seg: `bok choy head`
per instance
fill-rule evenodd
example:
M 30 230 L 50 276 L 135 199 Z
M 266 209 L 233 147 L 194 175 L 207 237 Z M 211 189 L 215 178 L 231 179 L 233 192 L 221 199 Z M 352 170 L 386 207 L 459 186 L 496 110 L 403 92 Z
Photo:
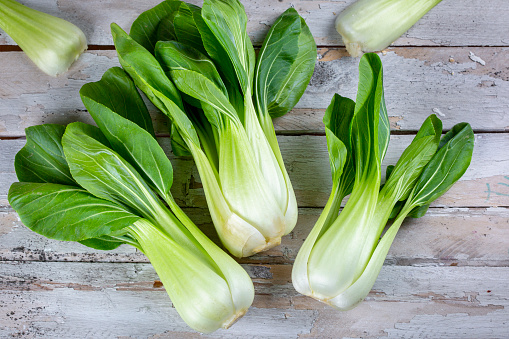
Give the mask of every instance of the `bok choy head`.
M 409 215 L 422 216 L 429 204 L 443 194 L 461 177 L 468 167 L 472 156 L 474 135 L 468 123 L 459 123 L 441 139 L 442 123 L 434 114 L 426 119 L 412 142 L 405 150 L 380 189 L 382 160 L 389 141 L 389 129 L 383 94 L 381 61 L 376 54 L 365 54 L 361 59 L 359 67 L 359 86 L 356 101 L 335 95 L 325 115 L 324 120 L 333 181 L 332 192 L 323 212 L 297 255 L 292 274 L 293 286 L 301 293 L 315 298 L 341 310 L 351 309 L 366 297 L 374 283 L 396 234 L 405 217 Z M 388 222 L 396 214 L 396 219 L 381 238 L 382 233 Z M 351 193 L 343 209 L 339 214 L 341 200 Z
M 313 72 L 316 55 L 316 45 L 306 24 L 293 8 L 281 15 L 270 29 L 257 58 L 246 30 L 247 16 L 241 3 L 236 0 L 205 0 L 202 8 L 179 1 L 164 2 L 139 16 L 128 35 L 113 23 L 112 32 L 121 65 L 130 75 L 136 84 L 147 96 L 172 121 L 172 146 L 175 154 L 192 154 L 198 169 L 211 215 L 218 234 L 225 247 L 237 257 L 248 256 L 279 244 L 282 236 L 289 233 L 296 224 L 297 210 L 295 195 L 281 156 L 271 118 L 285 114 L 295 105 L 303 93 Z
M 58 125 L 39 125 L 27 129 L 27 145 L 16 155 L 15 168 L 20 182 L 12 184 L 8 196 L 10 204 L 18 213 L 23 223 L 34 231 L 49 238 L 67 241 L 77 241 L 92 248 L 108 250 L 125 243 L 136 247 L 147 256 L 155 269 L 179 314 L 189 326 L 198 331 L 209 333 L 221 327 L 227 327 L 246 312 L 254 297 L 253 284 L 244 269 L 203 234 L 176 204 L 170 192 L 173 175 L 172 166 L 155 138 L 148 112 L 130 77 L 121 68 L 112 68 L 106 72 L 101 81 L 84 85 L 80 92 L 85 105 L 99 127 L 74 122 L 66 127 Z
M 67 71 L 72 64 L 87 48 L 86 38 L 83 32 L 75 25 L 67 21 L 33 9 L 23 5 L 14 0 L 0 0 L 0 28 L 4 30 L 19 46 L 41 71 L 51 76 L 56 76 Z

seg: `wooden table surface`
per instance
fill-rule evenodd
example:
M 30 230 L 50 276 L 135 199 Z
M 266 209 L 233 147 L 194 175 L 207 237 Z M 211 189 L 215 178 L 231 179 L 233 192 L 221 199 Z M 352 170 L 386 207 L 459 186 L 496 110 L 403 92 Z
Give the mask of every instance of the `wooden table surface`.
M 315 72 L 306 92 L 294 110 L 275 122 L 282 153 L 298 198 L 300 216 L 296 228 L 279 246 L 267 252 L 240 261 L 253 279 L 256 291 L 254 303 L 247 315 L 229 329 L 202 336 L 188 328 L 177 314 L 147 259 L 133 248 L 126 245 L 110 252 L 96 251 L 77 244 L 49 240 L 32 232 L 24 226 L 7 202 L 8 187 L 16 180 L 13 164 L 15 154 L 25 144 L 24 129 L 35 124 L 92 121 L 80 100 L 78 90 L 86 82 L 98 80 L 107 68 L 119 65 L 109 32 L 109 23 L 115 21 L 126 30 L 138 14 L 156 4 L 157 0 L 131 1 L 21 0 L 25 4 L 71 21 L 83 29 L 89 41 L 89 49 L 63 77 L 51 78 L 38 71 L 5 33 L 0 32 L 0 337 L 45 338 L 307 338 L 375 337 L 414 338 L 509 338 L 509 2 L 504 0 L 444 0 L 381 55 L 384 67 L 386 98 L 392 129 L 391 142 L 385 164 L 394 163 L 426 117 L 434 112 L 441 118 L 447 130 L 460 121 L 470 122 L 476 134 L 474 154 L 470 168 L 452 189 L 433 204 L 425 217 L 405 222 L 392 247 L 380 275 L 367 299 L 354 310 L 343 313 L 297 293 L 290 281 L 292 263 L 301 244 L 320 214 L 330 190 L 331 181 L 322 120 L 324 110 L 335 92 L 351 97 L 356 96 L 358 59 L 348 57 L 334 28 L 335 15 L 353 1 L 301 0 L 243 0 L 249 17 L 249 33 L 258 46 L 273 20 L 289 6 L 293 6 L 307 21 L 319 47 Z M 210 234 L 211 225 L 197 171 L 190 159 L 172 159 L 175 170 L 173 194 L 196 223 Z M 166 120 L 151 106 L 160 143 L 170 152 Z

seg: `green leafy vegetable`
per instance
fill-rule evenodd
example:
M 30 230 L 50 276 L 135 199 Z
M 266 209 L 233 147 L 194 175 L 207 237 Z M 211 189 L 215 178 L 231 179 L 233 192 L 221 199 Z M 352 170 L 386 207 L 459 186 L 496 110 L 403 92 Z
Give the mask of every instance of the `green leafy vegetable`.
M 13 0 L 0 0 L 0 26 L 19 46 L 41 71 L 51 76 L 56 76 L 67 71 L 71 65 L 87 48 L 86 38 L 83 32 L 77 27 L 71 23 L 62 19 L 43 13 L 20 4 Z
M 292 272 L 293 285 L 299 292 L 317 299 L 341 310 L 351 309 L 366 297 L 374 283 L 396 234 L 405 217 L 409 216 L 420 217 L 425 213 L 430 203 L 447 191 L 463 174 L 468 167 L 472 155 L 474 135 L 468 123 L 459 123 L 441 139 L 442 123 L 434 114 L 425 120 L 412 142 L 404 151 L 396 165 L 388 167 L 386 183 L 380 189 L 381 171 L 381 162 L 388 143 L 388 133 L 380 129 L 387 129 L 385 104 L 383 100 L 382 67 L 379 57 L 375 54 L 365 54 L 361 59 L 359 67 L 359 85 L 356 102 L 335 94 L 324 118 L 333 182 L 331 195 L 322 213 L 298 254 Z M 344 197 L 351 192 L 343 211 L 339 212 L 340 204 Z M 389 219 L 396 217 L 394 221 L 382 237 L 382 233 Z
M 76 241 L 93 248 L 106 250 L 115 248 L 121 244 L 129 244 L 136 247 L 149 258 L 165 287 L 175 307 L 186 323 L 197 331 L 209 333 L 221 327 L 227 327 L 246 312 L 254 297 L 253 284 L 244 269 L 203 234 L 176 204 L 170 192 L 173 171 L 170 163 L 154 137 L 146 109 L 129 77 L 118 68 L 107 70 L 104 77 L 98 82 L 85 85 L 79 93 L 99 128 L 81 123 L 71 123 L 67 128 L 50 125 L 31 127 L 27 132 L 27 145 L 16 158 L 15 166 L 20 180 L 26 179 L 35 181 L 14 183 L 9 190 L 9 202 L 18 213 L 23 223 L 36 232 L 52 239 Z M 135 106 L 144 117 L 133 116 Z M 32 166 L 27 166 L 27 159 L 35 159 Z M 44 166 L 44 159 L 53 166 Z M 133 122 L 123 117 L 129 117 L 138 122 Z
M 198 168 L 213 221 L 222 242 L 231 253 L 239 257 L 248 256 L 279 244 L 282 236 L 289 233 L 296 224 L 297 208 L 295 196 L 281 156 L 271 118 L 285 114 L 295 105 L 303 93 L 313 72 L 316 55 L 316 46 L 312 36 L 304 21 L 294 9 L 289 9 L 274 23 L 265 40 L 257 60 L 246 30 L 247 16 L 241 3 L 237 1 L 206 0 L 201 8 L 178 1 L 170 6 L 161 4 L 146 12 L 136 20 L 129 36 L 113 23 L 112 32 L 121 65 L 145 94 L 172 121 L 172 145 L 176 154 L 191 154 Z M 157 43 L 153 38 L 159 34 Z
M 369 52 L 380 51 L 387 47 L 411 27 L 423 16 L 431 9 L 442 1 L 440 0 L 358 0 L 349 6 L 337 16 L 335 25 L 337 30 L 341 35 L 348 52 L 355 57 L 359 56 L 364 52 Z

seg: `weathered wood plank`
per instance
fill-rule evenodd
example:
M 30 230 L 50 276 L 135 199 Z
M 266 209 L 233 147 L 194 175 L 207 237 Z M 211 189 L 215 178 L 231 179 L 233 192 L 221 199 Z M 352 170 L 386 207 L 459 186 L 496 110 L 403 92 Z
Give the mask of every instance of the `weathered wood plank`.
M 432 206 L 467 207 L 478 207 L 509 206 L 509 190 L 507 186 L 509 182 L 509 133 L 500 133 L 498 134 L 477 134 L 476 138 L 473 158 L 470 167 L 461 179 L 442 197 L 437 200 Z M 330 193 L 331 187 L 331 178 L 325 136 L 279 136 L 279 141 L 284 160 L 297 196 L 297 200 L 300 207 L 323 207 Z M 205 197 L 198 173 L 191 159 L 181 159 L 172 158 L 175 171 L 172 191 L 175 198 L 183 207 L 206 207 Z M 24 144 L 25 140 L 0 140 L 0 206 L 7 206 L 6 198 L 9 186 L 16 180 L 13 163 L 15 154 Z M 384 164 L 394 164 L 413 137 L 409 135 L 393 135 Z M 169 153 L 169 138 L 159 138 L 161 145 Z
M 400 337 L 411 332 L 417 336 L 468 338 L 474 337 L 493 338 L 505 337 L 509 330 L 509 292 L 505 286 L 509 276 L 509 268 L 463 267 L 414 267 L 384 266 L 367 300 L 352 311 L 339 312 L 312 299 L 299 295 L 293 288 L 290 281 L 291 265 L 246 265 L 246 269 L 254 280 L 257 295 L 250 311 L 228 330 L 221 330 L 204 338 L 235 338 L 249 334 L 249 338 L 346 337 Z M 3 315 L 0 319 L 0 333 L 3 337 L 16 335 L 26 337 L 66 338 L 89 337 L 116 338 L 121 336 L 170 338 L 195 336 L 179 317 L 158 281 L 152 266 L 148 264 L 30 263 L 0 263 L 2 275 L 0 301 Z
M 487 209 L 477 208 L 433 208 L 421 219 L 408 219 L 399 232 L 385 262 L 396 265 L 412 265 L 416 266 L 434 264 L 458 266 L 509 266 L 507 251 L 509 247 L 509 239 L 506 235 L 509 231 L 509 208 L 491 208 Z M 65 242 L 48 239 L 33 232 L 23 225 L 14 211 L 0 212 L 0 260 L 15 261 L 106 262 L 148 262 L 145 256 L 130 246 L 122 246 L 113 251 L 100 251 L 91 249 L 77 243 Z M 301 209 L 297 225 L 291 234 L 283 238 L 281 245 L 270 250 L 238 261 L 243 263 L 272 264 L 288 264 L 293 262 L 300 247 L 321 213 L 321 209 Z M 185 209 L 189 216 L 212 239 L 219 243 L 207 210 L 201 209 Z
M 399 46 L 509 46 L 509 24 L 505 18 L 509 17 L 509 6 L 505 0 L 468 0 L 456 1 L 448 0 L 441 3 L 427 14 L 413 27 L 393 44 Z M 34 8 L 71 21 L 83 30 L 90 45 L 112 45 L 109 24 L 114 21 L 127 31 L 136 17 L 143 11 L 152 7 L 162 1 L 152 0 L 127 4 L 120 2 L 107 2 L 96 0 L 83 2 L 71 0 L 23 0 L 22 3 Z M 255 44 L 260 44 L 273 21 L 289 7 L 294 7 L 306 20 L 318 45 L 342 45 L 341 39 L 334 27 L 335 16 L 355 0 L 338 1 L 330 0 L 307 1 L 303 0 L 243 0 L 249 18 L 248 32 Z M 12 40 L 0 31 L 0 44 L 13 44 Z M 195 0 L 188 1 L 201 6 L 202 1 Z
M 446 130 L 461 121 L 468 121 L 476 131 L 509 131 L 509 70 L 506 66 L 509 62 L 509 48 L 393 48 L 382 57 L 387 106 L 393 129 L 403 131 L 416 131 L 427 116 L 436 113 L 443 120 Z M 52 78 L 40 73 L 31 65 L 22 65 L 19 60 L 25 57 L 19 52 L 5 52 L 0 54 L 0 136 L 22 136 L 26 127 L 43 123 L 67 123 L 75 121 L 92 122 L 80 99 L 79 90 L 83 84 L 100 79 L 105 70 L 118 64 L 115 51 L 91 51 L 84 54 L 65 77 Z M 293 111 L 281 118 L 275 120 L 275 129 L 281 133 L 323 132 L 323 113 L 335 92 L 355 99 L 358 79 L 358 59 L 347 57 L 343 49 L 320 49 L 314 75 L 304 95 Z M 158 134 L 168 135 L 168 128 L 166 118 L 149 103 Z M 485 60 L 487 65 L 483 66 L 468 58 L 471 51 Z

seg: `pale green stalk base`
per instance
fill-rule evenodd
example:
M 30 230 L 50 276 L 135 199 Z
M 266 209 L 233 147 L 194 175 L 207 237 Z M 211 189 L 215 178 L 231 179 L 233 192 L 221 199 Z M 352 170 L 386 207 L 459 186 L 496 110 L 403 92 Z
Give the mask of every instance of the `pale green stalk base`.
M 130 227 L 130 234 L 137 240 L 143 252 L 148 258 L 158 274 L 174 306 L 182 318 L 191 328 L 204 333 L 210 333 L 220 328 L 227 328 L 246 313 L 253 300 L 254 292 L 250 279 L 246 272 L 234 261 L 202 235 L 191 240 L 200 243 L 197 249 L 190 249 L 188 245 L 179 243 L 173 239 L 172 235 L 168 234 L 145 219 L 141 219 Z M 195 229 L 192 233 L 197 234 Z
M 335 23 L 336 29 L 341 35 L 344 43 L 351 56 L 356 57 L 361 56 L 363 52 L 373 52 L 382 50 L 387 47 L 411 27 L 432 8 L 438 4 L 442 0 L 359 0 L 348 7 L 338 15 Z
M 66 72 L 72 64 L 87 48 L 86 38 L 83 32 L 77 27 L 71 23 L 62 19 L 32 9 L 22 5 L 13 0 L 0 0 L 0 26 L 19 46 L 34 63 L 45 73 L 51 76 L 55 76 Z

